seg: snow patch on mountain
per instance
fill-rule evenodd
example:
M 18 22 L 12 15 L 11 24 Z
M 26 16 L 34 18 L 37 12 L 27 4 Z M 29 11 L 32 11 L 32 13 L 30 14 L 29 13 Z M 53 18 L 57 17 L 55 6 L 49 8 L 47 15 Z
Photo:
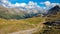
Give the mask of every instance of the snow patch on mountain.
M 43 8 L 36 3 L 36 2 L 31 1 L 30 0 L 28 4 L 24 3 L 19 3 L 13 4 L 7 0 L 0 0 L 0 5 L 1 5 L 7 8 L 14 8 L 15 10 L 16 11 L 20 12 L 18 11 L 23 10 L 28 12 L 26 13 L 35 13 L 33 14 L 38 13 L 48 13 L 46 11 L 46 7 Z M 16 8 L 17 9 L 15 9 L 15 8 Z

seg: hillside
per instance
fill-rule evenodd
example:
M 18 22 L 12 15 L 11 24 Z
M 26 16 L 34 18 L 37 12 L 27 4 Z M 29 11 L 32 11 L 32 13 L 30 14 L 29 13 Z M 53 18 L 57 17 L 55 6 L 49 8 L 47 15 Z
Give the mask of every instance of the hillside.
M 40 34 L 60 34 L 60 7 L 58 6 L 56 6 L 50 9 L 48 14 L 47 17 L 46 21 L 48 22 L 44 23 L 46 27 L 45 28 L 44 32 Z
M 60 18 L 59 14 L 60 16 L 60 8 L 57 4 L 55 7 L 51 8 L 48 12 L 47 16 L 47 20 L 51 21 L 50 20 L 52 21 L 59 20 Z
M 60 0 L 0 0 L 0 34 L 60 34 Z
M 15 19 L 23 18 L 24 14 L 24 13 L 27 14 L 25 12 L 20 10 L 20 12 L 14 10 L 17 10 L 15 9 L 11 8 L 13 9 L 2 7 L 4 6 L 1 7 L 0 5 L 0 18 L 11 19 L 13 19 L 17 18 Z
M 48 13 L 45 16 L 42 13 L 39 13 L 39 10 L 38 13 L 36 13 L 37 12 L 36 10 L 28 10 L 28 11 L 32 11 L 28 13 L 27 11 L 24 10 L 21 10 L 19 8 L 5 8 L 6 7 L 0 6 L 0 34 L 8 34 L 8 33 L 14 33 L 14 32 L 18 32 L 18 31 L 27 30 L 28 31 L 27 29 L 32 29 L 34 32 L 33 34 L 57 34 L 57 33 L 60 34 L 60 7 L 57 5 L 48 10 Z M 34 29 L 34 28 L 38 27 L 37 30 Z M 40 31 L 40 27 L 43 26 Z M 45 22 L 44 24 L 43 22 Z M 29 30 L 29 31 L 31 31 Z M 19 20 L 18 20 L 19 19 Z M 40 24 L 41 23 L 41 24 Z M 39 27 L 38 26 L 39 26 Z M 25 31 L 24 31 L 25 32 Z M 36 32 L 35 32 L 36 31 Z
M 31 29 L 37 27 L 39 23 L 43 22 L 45 19 L 41 17 L 35 17 L 31 18 L 19 20 L 16 20 L 12 19 L 8 20 L 4 19 L 0 19 L 0 34 L 5 34 L 15 32 L 23 30 Z
M 17 7 L 15 8 L 5 8 L 7 7 L 0 6 L 0 18 L 9 19 L 20 19 L 29 18 L 35 16 L 39 15 L 37 14 L 42 14 L 42 11 L 37 9 L 33 9 L 23 10 L 22 9 Z

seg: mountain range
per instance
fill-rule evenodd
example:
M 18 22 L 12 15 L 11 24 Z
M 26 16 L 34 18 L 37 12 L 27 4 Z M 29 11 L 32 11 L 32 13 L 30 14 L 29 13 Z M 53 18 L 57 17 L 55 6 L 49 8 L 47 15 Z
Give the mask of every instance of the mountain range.
M 22 9 L 17 7 L 15 8 L 8 8 L 1 6 L 0 7 L 0 17 L 3 18 L 8 18 L 6 19 L 13 18 L 18 18 L 16 19 L 23 18 L 27 18 L 32 17 L 38 14 L 42 13 L 41 10 L 35 9 L 28 9 L 24 10 L 26 9 L 20 10 Z
M 8 18 L 6 19 L 14 18 L 12 19 L 17 18 L 15 19 L 23 18 L 27 18 L 35 16 L 39 14 L 47 13 L 46 12 L 46 10 L 38 6 L 34 5 L 30 5 L 30 4 L 24 7 L 18 6 L 19 7 L 8 6 L 8 4 L 4 3 L 1 1 L 0 2 L 0 17 L 3 18 Z M 2 3 L 2 4 L 1 5 L 1 3 Z M 14 8 L 11 8 L 12 7 Z
M 14 8 L 10 8 L 11 6 L 10 7 L 7 6 L 6 7 L 0 4 L 0 18 L 5 18 L 5 19 L 24 19 L 24 18 L 30 18 L 30 17 L 36 16 L 40 14 L 44 15 L 47 14 L 47 15 L 52 13 L 53 14 L 53 13 L 56 13 L 57 11 L 60 11 L 60 6 L 57 5 L 49 9 L 48 11 L 42 8 L 37 6 L 34 6 L 34 8 L 26 8 L 26 7 L 14 7 Z M 29 6 L 29 5 L 28 6 Z M 8 8 L 7 7 L 8 7 Z M 55 11 L 56 11 L 56 12 Z

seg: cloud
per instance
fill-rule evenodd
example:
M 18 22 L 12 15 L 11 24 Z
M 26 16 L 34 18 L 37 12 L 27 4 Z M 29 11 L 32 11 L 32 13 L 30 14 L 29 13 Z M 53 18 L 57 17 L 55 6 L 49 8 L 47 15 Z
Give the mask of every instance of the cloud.
M 7 1 L 5 0 L 0 0 L 4 3 L 7 3 Z
M 8 6 L 15 7 L 24 7 L 28 4 L 24 3 L 20 3 L 12 4 L 10 2 Z
M 30 1 L 29 0 L 28 4 L 24 3 L 19 3 L 13 4 L 7 0 L 3 0 L 5 1 L 2 0 L 2 2 L 4 4 L 2 4 L 4 7 L 11 8 L 19 7 L 19 8 L 21 10 L 25 10 L 26 9 L 22 9 L 23 8 L 25 8 L 27 9 L 27 13 L 33 13 L 31 12 L 35 13 L 38 13 L 37 9 L 38 10 L 39 8 L 39 12 L 41 8 L 36 2 Z M 15 11 L 20 11 L 18 9 L 15 9 Z M 23 7 L 21 8 L 20 7 L 21 7 Z M 31 9 L 33 10 L 30 10 Z
M 46 7 L 43 7 L 43 9 L 46 9 Z
M 12 7 L 10 8 L 15 7 L 19 7 L 19 6 L 23 7 L 27 4 L 25 3 L 19 3 L 13 4 L 7 0 L 0 0 L 0 2 L 4 7 Z M 2 2 L 3 3 L 1 3 L 1 2 Z
M 38 7 L 37 3 L 35 2 L 30 1 L 27 5 L 26 8 L 33 8 Z
M 37 5 L 37 3 L 32 1 L 31 1 L 27 4 L 30 5 Z
M 19 9 L 15 9 L 15 11 L 18 11 L 19 12 L 22 9 L 22 10 L 25 10 L 25 9 L 22 9 L 22 8 L 26 8 L 27 11 L 27 13 L 34 13 L 34 14 L 39 12 L 44 13 L 43 9 L 36 2 L 30 1 L 28 2 L 28 4 L 25 3 L 16 3 L 16 4 L 13 4 L 7 0 L 0 0 L 2 3 L 1 3 L 4 7 L 7 7 L 7 8 L 15 8 L 15 7 L 19 7 Z M 47 3 L 50 3 L 48 1 L 44 3 L 47 5 Z M 44 7 L 44 10 L 46 7 Z M 21 6 L 22 8 L 20 8 Z M 32 9 L 30 10 L 30 9 Z
M 47 2 L 44 2 L 46 6 L 50 6 L 51 3 L 49 1 L 45 1 Z
M 46 6 L 47 7 L 53 6 L 51 7 L 53 7 L 57 5 L 60 5 L 59 3 L 51 3 L 50 1 L 47 1 L 39 3 L 41 4 L 45 4 Z
M 7 4 L 8 5 L 11 3 L 7 0 L 0 0 L 0 5 L 3 5 L 5 8 Z
M 36 4 L 38 3 L 31 1 L 30 0 L 28 4 L 24 3 L 19 3 L 13 4 L 7 0 L 0 0 L 1 1 L 3 6 L 6 7 L 14 8 L 15 7 L 20 7 L 31 8 L 39 7 L 40 6 Z
M 48 7 L 49 7 L 51 3 L 48 1 L 44 1 L 46 2 L 40 2 L 40 4 L 44 4 Z
M 60 5 L 59 3 L 51 3 L 51 4 L 53 7 L 57 5 Z

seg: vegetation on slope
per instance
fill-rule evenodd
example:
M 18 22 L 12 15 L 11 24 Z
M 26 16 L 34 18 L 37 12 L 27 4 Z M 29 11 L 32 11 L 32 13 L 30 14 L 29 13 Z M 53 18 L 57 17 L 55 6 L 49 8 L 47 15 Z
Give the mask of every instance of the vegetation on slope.
M 0 34 L 5 34 L 17 31 L 24 30 L 32 28 L 37 27 L 37 26 L 39 23 L 44 21 L 44 18 L 40 17 L 35 17 L 31 18 L 18 20 L 12 19 L 8 20 L 4 19 L 0 19 Z
M 58 6 L 57 6 L 53 7 L 53 8 L 49 10 L 49 12 L 46 17 L 47 17 L 46 20 L 45 24 L 44 22 L 45 26 L 44 29 L 42 33 L 38 32 L 38 34 L 60 34 L 60 7 Z
M 0 17 L 1 19 L 0 19 L 0 34 L 7 34 L 7 33 L 15 32 L 15 31 L 26 30 L 26 29 L 34 28 L 37 27 L 38 24 L 39 24 L 40 22 L 43 22 L 45 19 L 44 17 L 33 17 L 33 18 L 27 18 L 27 17 L 34 16 L 32 14 L 30 15 L 25 13 L 24 14 L 22 14 L 24 12 L 18 14 L 16 13 L 16 14 L 12 14 L 10 12 L 7 14 L 6 12 L 3 11 L 3 12 L 0 12 Z M 58 11 L 58 12 L 56 11 L 57 13 L 55 14 L 55 9 L 53 11 L 52 15 L 50 12 L 49 15 L 47 16 L 46 20 L 48 23 L 44 23 L 45 24 L 45 27 L 41 29 L 43 29 L 43 32 L 42 33 L 41 32 L 38 32 L 33 34 L 60 34 L 60 24 L 59 24 L 60 22 L 59 23 L 57 22 L 55 23 L 55 21 L 60 20 L 60 12 Z M 15 20 L 20 18 L 24 18 L 24 17 L 28 19 Z M 2 18 L 5 18 L 5 19 L 2 19 Z M 8 20 L 6 20 L 6 17 Z M 26 16 L 28 16 L 26 17 Z M 10 19 L 10 18 L 12 18 Z M 58 9 L 57 10 L 58 10 Z M 59 10 L 60 10 L 60 9 Z M 54 13 L 54 14 L 53 14 Z M 17 15 L 16 14 L 17 14 Z M 20 16 L 19 16 L 20 15 Z M 13 18 L 13 19 L 12 19 Z
M 19 9 L 20 8 L 6 8 L 2 6 L 0 6 L 0 18 L 9 19 L 23 19 L 32 17 L 37 15 L 40 14 L 40 11 L 36 11 L 39 13 L 34 13 L 34 10 L 30 11 L 29 9 L 28 11 Z

